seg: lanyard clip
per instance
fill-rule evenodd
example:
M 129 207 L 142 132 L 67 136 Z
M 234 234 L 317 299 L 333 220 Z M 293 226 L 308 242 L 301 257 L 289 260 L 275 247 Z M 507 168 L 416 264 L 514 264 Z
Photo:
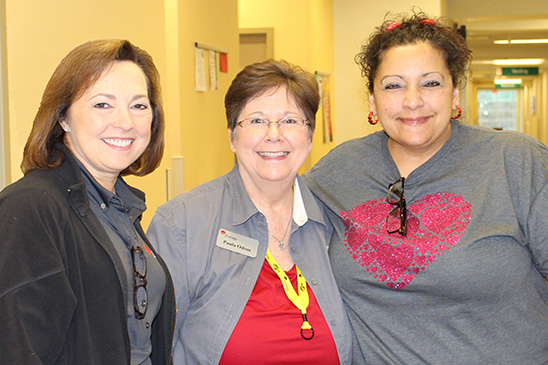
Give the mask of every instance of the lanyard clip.
M 306 313 L 302 313 L 303 321 L 303 323 L 301 327 L 301 337 L 306 340 L 311 340 L 314 336 L 314 331 L 312 327 L 309 322 L 308 322 Z M 311 333 L 310 337 L 306 337 L 304 333 L 304 330 L 309 330 L 312 332 Z

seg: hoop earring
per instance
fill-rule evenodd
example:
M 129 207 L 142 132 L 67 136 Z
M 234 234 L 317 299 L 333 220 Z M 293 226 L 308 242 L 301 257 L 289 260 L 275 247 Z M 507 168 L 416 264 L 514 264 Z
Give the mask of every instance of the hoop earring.
M 458 111 L 457 115 L 455 116 L 451 116 L 451 119 L 457 119 L 462 115 L 462 111 L 459 105 L 456 105 L 456 107 Z
M 368 120 L 371 125 L 376 125 L 378 122 L 378 117 L 375 121 L 373 118 L 373 112 L 370 112 L 368 115 Z

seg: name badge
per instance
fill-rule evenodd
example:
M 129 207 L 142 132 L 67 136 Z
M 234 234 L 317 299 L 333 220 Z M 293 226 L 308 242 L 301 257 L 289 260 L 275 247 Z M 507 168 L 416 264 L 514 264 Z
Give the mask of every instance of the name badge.
M 258 251 L 259 241 L 233 232 L 228 231 L 220 228 L 216 243 L 216 247 L 217 246 L 224 249 L 251 257 L 256 257 Z

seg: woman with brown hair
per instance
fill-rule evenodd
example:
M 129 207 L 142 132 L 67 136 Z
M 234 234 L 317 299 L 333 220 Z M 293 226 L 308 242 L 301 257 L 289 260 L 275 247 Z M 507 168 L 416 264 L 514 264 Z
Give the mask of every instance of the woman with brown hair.
M 125 40 L 100 40 L 79 45 L 62 60 L 47 85 L 24 151 L 22 166 L 25 177 L 0 192 L 0 252 L 0 275 L 3 279 L 0 285 L 0 351 L 3 363 L 167 364 L 171 362 L 171 348 L 175 309 L 172 282 L 166 266 L 147 239 L 140 225 L 140 218 L 145 209 L 144 194 L 126 184 L 121 176 L 132 174 L 140 176 L 153 172 L 162 158 L 164 121 L 158 73 L 149 54 Z
M 225 97 L 225 104 L 231 147 L 238 161 L 229 173 L 178 196 L 158 209 L 147 233 L 165 258 L 173 275 L 178 307 L 173 361 L 178 364 L 350 364 L 350 330 L 328 261 L 326 247 L 332 232 L 324 210 L 299 177 L 298 172 L 310 152 L 319 100 L 318 85 L 313 75 L 287 62 L 270 60 L 245 67 L 234 79 Z

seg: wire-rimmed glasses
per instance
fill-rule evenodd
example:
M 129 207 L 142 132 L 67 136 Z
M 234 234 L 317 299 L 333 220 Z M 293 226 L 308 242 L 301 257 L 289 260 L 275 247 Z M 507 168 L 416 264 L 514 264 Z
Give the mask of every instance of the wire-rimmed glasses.
M 387 201 L 391 204 L 396 206 L 389 214 L 386 219 L 386 225 L 388 233 L 393 233 L 397 232 L 405 236 L 407 232 L 407 216 L 406 201 L 404 195 L 404 184 L 405 178 L 401 177 L 400 179 L 388 186 Z
M 141 246 L 132 247 L 132 258 L 134 273 L 134 301 L 135 317 L 138 319 L 143 319 L 146 314 L 148 306 L 147 276 L 147 263 L 145 254 Z
M 276 121 L 272 121 L 266 118 L 262 117 L 249 117 L 251 118 L 246 118 L 236 123 L 237 126 L 254 131 L 261 132 L 265 132 L 269 129 L 271 124 L 274 122 L 281 131 L 286 131 L 299 129 L 304 127 L 310 124 L 310 121 L 304 118 L 298 117 L 284 117 Z

